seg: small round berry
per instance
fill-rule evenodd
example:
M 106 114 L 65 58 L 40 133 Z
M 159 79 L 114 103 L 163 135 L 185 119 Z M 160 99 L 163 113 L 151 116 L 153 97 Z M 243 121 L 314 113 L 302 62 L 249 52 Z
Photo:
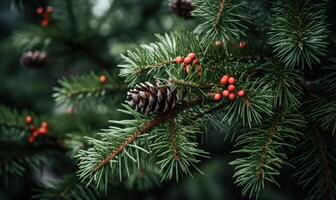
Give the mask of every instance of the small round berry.
M 185 71 L 188 75 L 190 73 L 191 67 L 190 65 L 186 65 L 184 68 Z
M 232 77 L 231 76 L 228 80 L 228 83 L 231 84 L 235 84 L 236 80 Z
M 28 137 L 28 143 L 33 144 L 31 143 L 35 142 L 36 138 L 37 137 L 35 137 L 32 135 Z
M 230 93 L 228 90 L 224 90 L 222 93 L 222 94 L 224 97 L 228 97 Z
M 48 133 L 48 129 L 45 127 L 41 127 L 37 130 L 38 134 L 38 135 L 43 136 L 41 135 L 46 135 Z
M 241 41 L 239 45 L 240 49 L 242 49 L 246 48 L 246 42 L 245 41 Z
M 230 92 L 234 92 L 235 90 L 235 86 L 233 85 L 229 85 L 228 88 L 229 93 Z
M 188 64 L 187 65 L 192 63 L 193 59 L 192 58 L 188 56 L 188 58 L 187 56 L 184 60 L 184 64 Z
M 241 91 L 238 91 L 237 95 L 240 97 L 244 97 L 245 95 L 244 90 L 239 90 Z
M 219 40 L 217 40 L 217 42 L 216 40 L 214 44 L 215 46 L 216 47 L 220 47 L 224 45 L 224 42 Z
M 199 65 L 198 64 L 197 71 L 198 77 L 201 78 L 202 76 L 202 67 Z
M 46 122 L 42 122 L 41 125 L 41 127 L 44 127 L 48 129 L 48 123 Z
M 194 65 L 199 65 L 200 63 L 201 62 L 197 59 L 194 59 L 193 64 Z
M 54 12 L 54 8 L 50 6 L 48 6 L 47 9 L 47 13 L 50 14 Z
M 99 82 L 102 84 L 106 84 L 108 81 L 108 80 L 107 76 L 103 75 L 102 74 L 99 78 Z
M 179 56 L 179 57 L 176 58 L 175 61 L 176 64 L 180 64 L 183 63 L 184 58 L 183 60 L 183 58 Z
M 221 93 L 217 93 L 214 97 L 214 100 L 218 102 L 219 101 L 222 99 L 222 94 Z
M 235 100 L 236 96 L 234 93 L 230 93 L 228 98 L 230 98 L 228 99 L 232 101 Z
M 225 75 L 221 78 L 220 83 L 222 85 L 228 84 L 229 76 Z
M 195 53 L 189 53 L 188 56 L 189 57 L 193 60 L 195 59 L 196 55 Z
M 42 15 L 44 12 L 44 8 L 43 7 L 39 7 L 36 9 L 36 13 L 39 15 Z
M 47 27 L 49 24 L 49 19 L 43 19 L 41 23 L 41 24 L 43 27 Z
M 28 125 L 33 123 L 33 119 L 32 116 L 26 116 L 25 121 L 26 124 Z
M 38 132 L 40 131 L 36 130 L 34 131 L 33 131 L 31 136 L 35 137 L 34 138 L 38 137 L 40 133 Z

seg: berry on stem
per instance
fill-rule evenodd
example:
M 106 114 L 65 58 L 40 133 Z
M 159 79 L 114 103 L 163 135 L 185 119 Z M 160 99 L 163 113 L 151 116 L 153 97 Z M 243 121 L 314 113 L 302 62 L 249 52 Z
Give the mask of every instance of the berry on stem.
M 230 93 L 228 90 L 224 90 L 222 93 L 222 94 L 224 97 L 228 97 Z
M 186 65 L 185 67 L 184 65 L 184 69 L 187 74 L 191 73 L 190 72 L 190 68 L 191 66 L 190 65 Z
M 48 129 L 48 123 L 46 122 L 42 122 L 41 125 L 41 127 L 44 127 Z
M 49 24 L 49 19 L 43 19 L 41 23 L 41 24 L 43 27 L 47 27 Z
M 196 54 L 192 52 L 188 54 L 188 58 L 189 56 L 193 61 L 195 59 L 196 55 Z
M 47 13 L 50 14 L 54 12 L 54 8 L 50 6 L 48 6 L 47 9 Z
M 230 93 L 228 98 L 230 98 L 228 99 L 232 101 L 235 100 L 236 96 L 234 93 Z
M 235 84 L 236 80 L 232 77 L 231 76 L 228 80 L 228 83 L 231 84 Z
M 33 136 L 35 138 L 39 136 L 39 132 L 40 131 L 37 130 L 33 131 L 31 136 Z
M 239 49 L 243 49 L 246 48 L 246 42 L 244 41 L 240 41 L 239 47 L 241 48 Z
M 217 93 L 216 95 L 215 93 L 214 100 L 218 102 L 219 101 L 222 99 L 222 94 L 221 93 Z
M 37 131 L 39 136 L 46 135 L 48 133 L 48 129 L 45 127 L 40 127 Z
M 35 142 L 36 138 L 37 137 L 35 137 L 32 135 L 28 137 L 28 143 L 33 144 L 31 143 Z
M 229 76 L 225 75 L 221 78 L 220 83 L 222 85 L 228 84 Z
M 27 116 L 25 119 L 25 123 L 28 125 L 32 124 L 33 123 L 33 119 L 32 116 Z
M 99 82 L 103 85 L 107 83 L 108 81 L 108 80 L 107 76 L 103 75 L 102 74 L 99 78 Z
M 44 8 L 43 7 L 39 7 L 36 9 L 36 13 L 39 15 L 42 15 L 44 12 Z
M 233 85 L 229 85 L 228 87 L 228 91 L 231 92 L 235 91 L 235 86 Z
M 193 64 L 194 65 L 199 65 L 200 63 L 201 62 L 197 59 L 194 59 Z
M 245 95 L 244 90 L 239 90 L 241 91 L 238 91 L 237 95 L 240 97 L 244 97 Z
M 184 59 L 180 56 L 176 58 L 175 61 L 176 64 L 180 64 L 184 62 L 183 61 Z
M 187 56 L 184 60 L 184 64 L 188 64 L 187 65 L 192 63 L 193 59 L 192 58 L 188 56 L 188 58 Z

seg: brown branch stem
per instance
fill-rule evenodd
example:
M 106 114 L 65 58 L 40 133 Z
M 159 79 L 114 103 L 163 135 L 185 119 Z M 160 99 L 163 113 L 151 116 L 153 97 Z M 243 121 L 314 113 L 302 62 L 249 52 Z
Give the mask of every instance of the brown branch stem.
M 168 121 L 176 117 L 177 114 L 202 102 L 202 97 L 198 97 L 190 101 L 186 102 L 185 102 L 177 106 L 172 110 L 162 114 L 155 117 L 151 120 L 145 123 L 141 126 L 140 126 L 136 132 L 131 135 L 122 143 L 108 155 L 101 161 L 95 166 L 93 170 L 96 172 L 100 170 L 102 168 L 120 153 L 130 144 L 134 142 L 139 136 L 144 134 L 150 131 L 159 125 Z

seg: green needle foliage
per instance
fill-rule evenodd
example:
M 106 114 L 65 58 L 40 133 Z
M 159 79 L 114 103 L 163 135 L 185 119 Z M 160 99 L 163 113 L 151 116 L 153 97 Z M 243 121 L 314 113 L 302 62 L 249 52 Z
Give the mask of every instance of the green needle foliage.
M 101 196 L 93 186 L 85 187 L 85 184 L 80 181 L 76 175 L 66 175 L 59 180 L 55 180 L 47 183 L 36 190 L 39 194 L 34 196 L 34 199 L 45 200 L 53 199 L 64 200 L 83 200 L 81 199 L 90 200 L 95 200 L 100 198 Z
M 99 191 L 107 193 L 110 188 L 120 183 L 132 189 L 147 190 L 157 186 L 164 181 L 179 181 L 186 176 L 192 176 L 194 172 L 201 172 L 198 166 L 210 156 L 201 148 L 200 141 L 214 132 L 222 133 L 225 140 L 232 143 L 235 149 L 228 164 L 233 165 L 235 184 L 242 189 L 242 195 L 256 199 L 266 187 L 280 186 L 278 178 L 283 167 L 296 165 L 295 174 L 299 185 L 308 190 L 307 199 L 334 200 L 336 192 L 335 161 L 336 156 L 334 135 L 336 130 L 336 84 L 335 59 L 328 66 L 326 57 L 334 56 L 326 49 L 330 44 L 327 17 L 327 1 L 299 0 L 288 1 L 277 0 L 270 9 L 264 0 L 251 6 L 263 4 L 262 8 L 253 10 L 257 15 L 253 24 L 249 17 L 251 5 L 246 1 L 236 0 L 195 0 L 193 15 L 201 20 L 195 31 L 185 30 L 156 35 L 156 41 L 148 44 L 143 44 L 122 54 L 119 75 L 123 80 L 106 72 L 85 74 L 61 79 L 53 95 L 58 106 L 88 108 L 97 108 L 101 105 L 114 108 L 127 96 L 138 106 L 152 106 L 157 101 L 159 107 L 168 107 L 172 95 L 176 93 L 176 105 L 162 113 L 142 114 L 132 107 L 124 105 L 119 111 L 130 118 L 110 120 L 110 125 L 94 135 L 91 130 L 75 131 L 63 139 L 68 152 L 78 161 L 77 176 L 66 176 L 43 187 L 43 192 L 35 197 L 42 199 L 97 199 Z M 75 8 L 84 2 L 67 0 L 53 4 L 64 9 L 55 16 L 55 22 L 69 19 L 64 26 L 54 26 L 50 35 L 44 32 L 16 34 L 17 46 L 46 48 L 53 42 L 62 43 L 55 51 L 61 51 L 66 46 L 71 46 L 99 65 L 111 64 L 107 59 L 92 51 L 93 44 L 81 43 L 100 35 L 99 31 L 104 29 L 102 25 L 108 16 L 99 18 L 89 17 L 91 4 L 84 5 L 77 13 Z M 15 155 L 0 153 L 0 174 L 24 174 L 26 167 L 37 168 L 45 159 L 39 155 Z M 12 145 L 9 134 L 20 135 L 19 139 L 24 139 L 26 128 L 21 115 L 0 107 L 0 142 Z M 235 78 L 235 84 L 235 98 L 214 99 L 230 85 L 219 83 L 224 74 Z M 176 57 L 186 58 L 189 53 L 194 53 L 197 61 L 193 63 L 176 63 Z M 262 17 L 272 13 L 272 23 L 258 23 Z M 17 141 L 20 145 L 10 153 L 27 148 L 27 142 L 21 143 Z M 70 37 L 62 37 L 64 30 L 73 30 Z M 250 43 L 239 48 L 239 41 L 243 38 Z M 102 74 L 109 80 L 104 84 L 98 80 Z M 160 82 L 158 88 L 149 87 L 145 82 L 153 84 Z M 82 30 L 89 34 L 76 38 Z M 292 160 L 288 158 L 294 152 L 297 157 Z M 109 12 L 115 11 L 112 5 Z M 266 44 L 271 44 L 273 51 Z M 38 142 L 34 147 L 40 147 Z M 264 37 L 268 32 L 269 38 Z
M 326 1 L 320 1 L 318 4 L 311 0 L 301 0 L 289 1 L 277 0 L 273 6 L 273 17 L 270 35 L 270 44 L 273 46 L 275 55 L 283 63 L 288 67 L 293 68 L 299 68 L 312 67 L 312 65 L 320 63 L 321 57 L 326 56 L 328 32 L 326 18 Z

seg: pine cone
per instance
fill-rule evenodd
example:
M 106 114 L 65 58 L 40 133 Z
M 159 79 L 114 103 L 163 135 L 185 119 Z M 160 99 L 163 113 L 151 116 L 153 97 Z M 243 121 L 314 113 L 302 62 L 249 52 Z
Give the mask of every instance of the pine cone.
M 192 18 L 191 13 L 194 9 L 194 6 L 192 4 L 192 0 L 170 0 L 169 2 L 169 6 L 172 11 L 178 16 L 183 18 L 188 19 Z
M 134 88 L 127 92 L 127 97 L 128 101 L 127 102 L 130 106 L 135 108 L 135 110 L 141 112 L 145 114 L 152 113 L 159 114 L 171 110 L 176 106 L 177 100 L 176 92 L 170 88 L 165 86 L 161 86 L 159 81 L 155 86 L 148 82 L 144 82 L 146 83 L 141 83 Z
M 47 53 L 36 50 L 37 51 L 29 51 L 23 54 L 20 60 L 21 64 L 26 67 L 31 68 L 38 68 L 42 67 L 46 64 L 48 59 L 47 57 Z

